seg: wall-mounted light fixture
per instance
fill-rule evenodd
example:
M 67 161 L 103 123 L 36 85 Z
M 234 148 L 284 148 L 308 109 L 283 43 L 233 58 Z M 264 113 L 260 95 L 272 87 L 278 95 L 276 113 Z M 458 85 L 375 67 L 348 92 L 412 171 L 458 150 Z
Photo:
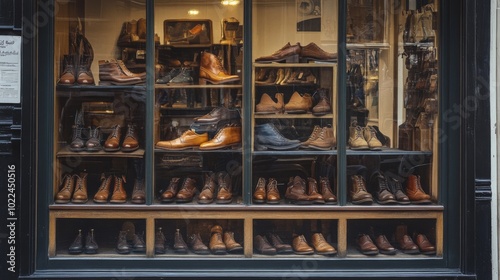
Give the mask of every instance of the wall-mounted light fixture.
M 221 3 L 223 5 L 232 5 L 230 6 L 238 5 L 240 1 L 238 0 L 222 0 Z
M 194 15 L 198 15 L 199 14 L 199 10 L 193 9 L 189 10 L 188 9 L 188 14 L 192 16 Z

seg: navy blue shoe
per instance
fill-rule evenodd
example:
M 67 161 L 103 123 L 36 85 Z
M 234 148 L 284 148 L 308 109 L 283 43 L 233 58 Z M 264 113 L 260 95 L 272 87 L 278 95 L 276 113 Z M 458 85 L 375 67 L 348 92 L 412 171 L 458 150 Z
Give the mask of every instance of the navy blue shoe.
M 264 124 L 255 126 L 255 136 L 256 146 L 261 146 L 269 149 L 278 150 L 288 150 L 295 149 L 299 147 L 301 143 L 299 140 L 291 140 L 284 137 L 275 126 L 271 123 Z

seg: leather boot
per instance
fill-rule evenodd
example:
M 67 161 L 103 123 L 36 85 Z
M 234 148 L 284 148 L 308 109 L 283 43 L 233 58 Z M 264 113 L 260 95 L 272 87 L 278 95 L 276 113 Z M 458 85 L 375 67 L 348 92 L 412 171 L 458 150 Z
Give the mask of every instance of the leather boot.
M 312 108 L 312 98 L 310 94 L 309 93 L 305 93 L 302 95 L 295 91 L 292 95 L 289 101 L 285 106 L 285 112 L 288 113 L 301 114 L 309 112 Z
M 288 254 L 293 252 L 292 246 L 283 242 L 279 235 L 278 235 L 274 233 L 268 233 L 267 236 L 267 241 L 268 239 L 270 243 L 275 249 L 277 254 Z
M 75 190 L 73 194 L 72 201 L 72 203 L 76 203 L 80 204 L 85 203 L 88 201 L 87 188 L 87 173 L 82 172 L 78 175 L 74 175 L 76 180 L 75 181 Z
M 293 250 L 295 254 L 304 255 L 309 255 L 314 253 L 314 249 L 311 247 L 309 245 L 304 235 L 297 235 L 293 240 L 292 244 Z
M 75 184 L 74 179 L 74 175 L 65 174 L 62 180 L 61 186 L 59 191 L 56 195 L 55 198 L 55 203 L 61 204 L 68 203 L 70 202 L 74 189 Z
M 68 249 L 68 253 L 71 254 L 79 254 L 83 252 L 83 241 L 82 232 L 80 228 L 78 231 L 78 234 L 75 239 L 72 243 Z
M 218 204 L 227 204 L 232 202 L 232 187 L 231 178 L 229 174 L 225 172 L 220 172 L 218 176 L 218 188 L 216 202 Z
M 283 113 L 284 111 L 284 97 L 283 93 L 276 93 L 274 98 L 278 99 L 276 103 L 267 93 L 264 93 L 261 97 L 260 102 L 256 105 L 255 114 L 272 114 Z
M 225 243 L 223 242 L 222 233 L 222 229 L 220 226 L 216 225 L 211 228 L 211 236 L 210 240 L 209 247 L 212 253 L 218 255 L 225 254 L 227 253 Z
M 296 177 L 290 177 L 285 195 L 285 199 L 286 198 L 292 202 L 292 203 L 301 205 L 302 204 L 310 204 L 312 203 L 312 199 L 306 194 L 306 185 L 305 180 L 298 176 L 294 176 Z
M 90 69 L 91 65 L 91 58 L 88 56 L 82 56 L 79 65 L 76 78 L 77 79 L 77 83 L 81 85 L 94 85 L 94 78 L 92 73 Z
M 369 126 L 368 126 L 363 129 L 364 131 L 364 138 L 368 145 L 370 150 L 380 150 L 383 145 L 382 144 L 378 139 L 376 133 L 376 131 L 373 127 Z
M 144 233 L 139 233 L 141 234 L 134 234 L 134 238 L 132 242 L 132 251 L 137 252 L 145 252 L 146 248 L 143 236 L 144 236 Z
M 430 195 L 426 194 L 423 190 L 421 186 L 420 180 L 420 176 L 414 175 L 410 175 L 407 180 L 406 189 L 406 193 L 410 200 L 412 204 L 427 204 L 431 203 Z
M 145 190 L 144 179 L 136 179 L 134 185 L 131 198 L 131 202 L 135 204 L 144 204 L 145 202 Z
M 179 191 L 176 196 L 176 202 L 186 203 L 187 202 L 191 202 L 195 193 L 196 189 L 196 180 L 188 177 L 186 178 L 185 178 L 181 187 Z
M 400 249 L 403 253 L 410 254 L 417 254 L 420 252 L 417 245 L 413 242 L 412 238 L 407 234 L 407 226 L 405 225 L 400 225 L 396 227 L 395 239 L 398 244 Z
M 293 149 L 298 148 L 301 144 L 299 140 L 293 140 L 285 138 L 275 126 L 271 123 L 264 123 L 266 124 L 256 125 L 255 128 L 255 137 L 256 145 L 270 149 L 277 150 L 289 150 Z
M 155 244 L 154 246 L 156 255 L 157 254 L 164 254 L 166 251 L 166 239 L 162 231 L 162 227 L 159 227 L 155 234 Z
M 391 191 L 395 197 L 398 204 L 406 205 L 410 204 L 410 201 L 407 195 L 403 192 L 401 183 L 398 179 L 394 178 L 390 178 L 389 181 L 389 185 L 391 189 Z
M 85 142 L 83 139 L 82 134 L 83 126 L 79 125 L 75 125 L 71 128 L 73 128 L 73 132 L 72 141 L 70 144 L 69 149 L 70 151 L 77 152 L 84 151 L 85 149 Z
M 319 182 L 321 195 L 322 195 L 326 204 L 337 204 L 337 199 L 333 192 L 331 188 L 330 182 L 328 178 L 320 176 L 320 178 Z
M 125 203 L 127 195 L 124 187 L 124 183 L 126 183 L 126 180 L 124 176 L 118 176 L 114 175 L 114 188 L 112 196 L 110 200 L 111 203 Z
M 352 182 L 350 194 L 351 194 L 351 202 L 354 204 L 371 204 L 373 203 L 373 199 L 371 194 L 367 192 L 364 178 L 360 175 L 354 175 L 350 177 Z
M 201 57 L 199 78 L 200 80 L 200 84 L 205 84 L 209 82 L 213 84 L 221 84 L 231 82 L 235 82 L 240 80 L 239 76 L 235 75 L 231 75 L 225 70 L 216 56 L 212 54 L 207 52 L 203 52 Z
M 96 254 L 98 250 L 98 246 L 95 240 L 94 231 L 94 229 L 91 229 L 89 233 L 88 231 L 84 248 L 84 252 L 87 254 Z
M 319 135 L 322 130 L 321 126 L 315 125 L 312 132 L 307 140 L 301 143 L 301 147 L 306 148 L 308 148 L 310 143 L 317 139 Z
M 191 249 L 195 254 L 206 255 L 210 253 L 209 249 L 208 248 L 203 242 L 199 233 L 195 234 L 192 234 L 189 238 L 189 242 Z
M 241 139 L 242 141 L 241 132 L 241 126 L 233 124 L 229 124 L 224 127 L 220 129 L 212 139 L 206 142 L 200 144 L 199 149 L 202 150 L 210 150 L 221 149 L 233 146 L 237 147 L 241 145 Z
M 354 122 L 353 122 L 349 128 L 349 145 L 352 150 L 364 150 L 369 149 L 368 143 L 366 141 L 363 134 L 363 129 Z
M 188 247 L 180 233 L 180 229 L 176 229 L 175 235 L 174 238 L 174 243 L 173 248 L 176 253 L 187 253 L 188 251 Z
M 308 194 L 310 201 L 311 199 L 314 204 L 324 204 L 325 202 L 323 196 L 318 192 L 318 188 L 317 181 L 313 178 L 309 177 L 308 180 Z
M 124 152 L 132 152 L 138 149 L 139 148 L 138 135 L 137 137 L 136 127 L 135 125 L 129 124 L 127 127 L 127 131 L 125 135 L 125 137 L 121 146 L 121 150 Z
M 214 195 L 216 187 L 215 175 L 216 174 L 213 173 L 209 174 L 205 174 L 205 183 L 203 188 L 198 197 L 198 203 L 201 204 L 207 204 L 212 203 L 214 199 Z
M 333 255 L 337 253 L 337 250 L 326 241 L 324 237 L 321 233 L 314 233 L 312 236 L 312 244 L 314 248 L 316 253 L 320 255 Z
M 137 20 L 137 34 L 140 40 L 145 40 L 146 38 L 146 19 L 144 18 L 139 18 L 141 19 Z
M 97 192 L 94 196 L 93 201 L 96 203 L 107 203 L 110 194 L 110 190 L 111 186 L 112 176 L 107 176 L 103 173 L 102 173 L 100 178 L 101 182 L 101 184 Z
M 75 64 L 73 61 L 72 56 L 66 55 L 65 54 L 63 61 L 63 70 L 58 82 L 58 84 L 68 86 L 68 85 L 72 85 L 75 83 L 76 79 L 75 80 L 76 73 Z
M 266 255 L 275 255 L 277 252 L 276 248 L 273 247 L 266 238 L 265 236 L 258 235 L 254 237 L 254 248 L 258 253 Z
M 268 204 L 279 204 L 280 202 L 280 194 L 277 186 L 277 182 L 276 179 L 272 178 L 271 177 L 268 181 L 266 195 L 266 200 Z
M 240 253 L 243 251 L 243 247 L 237 242 L 235 241 L 234 236 L 234 232 L 230 232 L 226 231 L 223 235 L 223 240 L 226 247 L 227 252 L 230 253 Z
M 391 193 L 387 179 L 382 173 L 377 171 L 371 177 L 370 181 L 371 189 L 375 191 L 374 195 L 376 198 L 377 203 L 384 205 L 387 204 L 392 204 L 396 203 L 396 201 L 395 196 Z
M 107 152 L 114 152 L 120 150 L 121 130 L 121 126 L 117 124 L 112 127 L 112 131 L 111 133 L 106 140 L 104 144 L 104 148 L 103 149 Z
M 310 142 L 309 141 L 308 147 L 313 149 L 320 150 L 329 150 L 335 147 L 336 145 L 336 139 L 334 135 L 333 129 L 334 128 L 325 126 L 321 130 L 316 139 L 315 139 Z
M 102 150 L 101 139 L 101 134 L 100 127 L 95 127 L 97 128 L 91 128 L 90 131 L 89 139 L 87 140 L 85 145 L 86 147 L 86 151 L 93 152 L 99 151 Z
M 124 73 L 119 66 L 117 61 L 113 59 L 109 60 L 110 61 L 102 60 L 99 61 L 99 72 L 100 84 L 104 84 L 125 85 L 132 85 L 141 83 L 144 81 L 139 77 L 133 76 L 129 76 Z
M 131 249 L 127 241 L 127 232 L 125 231 L 120 231 L 119 234 L 117 243 L 116 248 L 116 252 L 120 254 L 129 254 L 131 251 Z
M 329 98 L 327 94 L 328 94 L 328 90 L 323 88 L 322 89 L 318 89 L 319 95 L 319 101 L 312 109 L 312 114 L 316 116 L 326 115 L 327 114 L 331 114 L 332 110 Z
M 162 202 L 167 203 L 173 202 L 177 194 L 178 186 L 180 178 L 179 178 L 176 177 L 171 179 L 169 185 L 166 190 L 162 193 L 161 200 Z
M 260 177 L 256 185 L 253 195 L 253 202 L 259 204 L 264 203 L 266 199 L 266 182 L 265 178 Z

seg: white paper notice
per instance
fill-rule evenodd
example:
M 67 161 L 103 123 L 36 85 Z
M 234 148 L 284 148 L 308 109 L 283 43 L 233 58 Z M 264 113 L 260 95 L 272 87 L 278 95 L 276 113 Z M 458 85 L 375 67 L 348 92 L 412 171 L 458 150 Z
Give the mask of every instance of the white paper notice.
M 21 36 L 0 36 L 0 103 L 20 103 L 21 87 Z

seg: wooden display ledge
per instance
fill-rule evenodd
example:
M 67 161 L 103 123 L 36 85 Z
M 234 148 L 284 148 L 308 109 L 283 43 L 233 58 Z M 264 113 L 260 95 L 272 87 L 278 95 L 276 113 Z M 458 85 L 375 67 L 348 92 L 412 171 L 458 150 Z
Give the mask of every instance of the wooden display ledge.
M 143 158 L 145 153 L 145 149 L 139 149 L 135 151 L 131 152 L 124 152 L 120 151 L 112 152 L 107 152 L 103 150 L 98 151 L 94 152 L 86 152 L 88 151 L 76 152 L 70 151 L 67 146 L 59 150 L 56 155 L 58 158 L 67 157 L 108 157 L 131 158 Z

